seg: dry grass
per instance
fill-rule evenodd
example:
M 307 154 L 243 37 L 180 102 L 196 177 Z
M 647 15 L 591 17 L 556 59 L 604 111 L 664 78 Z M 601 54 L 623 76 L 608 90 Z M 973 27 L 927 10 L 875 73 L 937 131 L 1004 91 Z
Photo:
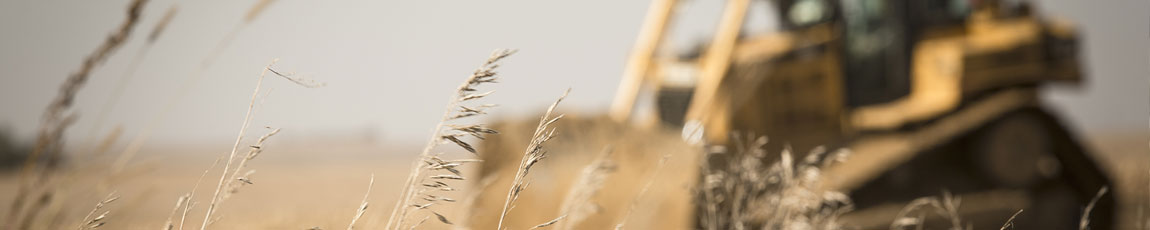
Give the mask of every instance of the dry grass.
M 375 180 L 375 176 L 373 174 L 369 181 L 368 189 L 365 193 L 364 198 L 360 205 L 355 214 L 348 225 L 347 230 L 353 230 L 355 226 L 357 221 L 366 213 L 369 204 L 368 199 L 371 193 L 371 191 L 374 185 Z
M 248 171 L 244 176 L 239 176 L 240 171 L 244 169 L 249 161 L 259 155 L 263 150 L 263 143 L 270 137 L 278 133 L 280 129 L 274 129 L 258 139 L 256 143 L 250 146 L 248 154 L 240 159 L 239 163 L 233 163 L 236 159 L 240 146 L 254 116 L 254 110 L 261 88 L 264 79 L 266 75 L 277 60 L 273 60 L 269 65 L 265 67 L 258 78 L 256 85 L 251 97 L 243 123 L 240 128 L 239 133 L 228 156 L 219 180 L 204 216 L 204 220 L 201 224 L 201 230 L 206 229 L 210 224 L 214 222 L 212 218 L 217 206 L 225 200 L 232 194 L 236 193 L 244 184 L 253 184 L 248 177 L 252 171 Z
M 849 154 L 845 151 L 837 151 L 829 155 L 821 148 L 817 148 L 806 154 L 804 159 L 795 160 L 789 150 L 780 153 L 777 161 L 766 166 L 768 156 L 763 148 L 768 141 L 765 137 L 749 136 L 745 139 L 739 138 L 732 153 L 721 151 L 709 155 L 709 162 L 702 164 L 705 178 L 699 192 L 702 200 L 700 204 L 700 227 L 706 229 L 840 229 L 842 224 L 838 222 L 838 217 L 851 209 L 853 205 L 845 194 L 820 190 L 820 167 L 841 161 Z
M 590 216 L 595 214 L 600 207 L 592 201 L 593 197 L 598 194 L 605 184 L 608 176 L 616 170 L 617 165 L 612 158 L 613 148 L 607 147 L 595 160 L 583 168 L 575 184 L 567 194 L 563 201 L 560 211 L 562 217 L 559 221 L 558 229 L 563 230 L 575 229 L 575 225 Z
M 113 192 L 104 199 L 97 203 L 93 209 L 83 218 L 81 223 L 77 227 L 78 230 L 91 229 L 95 229 L 100 227 L 106 224 L 105 220 L 111 212 L 109 211 L 105 211 L 101 214 L 92 218 L 94 214 L 103 210 L 104 206 L 110 204 L 119 199 L 119 197 L 115 195 L 115 192 Z
M 152 131 L 163 122 L 189 92 L 192 86 L 196 84 L 215 63 L 242 31 L 262 14 L 276 1 L 273 0 L 261 0 L 250 7 L 243 20 L 232 26 L 230 31 L 219 40 L 199 65 L 179 87 L 159 110 L 145 123 L 144 128 L 133 137 L 126 148 L 121 152 L 113 168 L 117 172 L 123 169 L 134 158 L 151 136 Z M 272 72 L 307 88 L 323 86 L 313 82 L 301 81 L 294 77 L 276 72 Z M 153 31 L 163 31 L 167 29 L 167 14 L 156 26 Z M 175 11 L 169 9 L 169 13 L 174 17 Z M 136 55 L 141 60 L 143 55 Z
M 63 115 L 72 105 L 77 91 L 81 88 L 94 68 L 125 42 L 140 17 L 140 13 L 146 1 L 138 0 L 132 2 L 129 8 L 128 18 L 117 33 L 113 33 L 97 51 L 88 57 L 79 71 L 71 76 L 64 82 L 59 96 L 47 108 L 36 148 L 29 157 L 24 170 L 25 183 L 21 184 L 11 207 L 5 228 L 22 229 L 42 228 L 53 229 L 56 221 L 48 220 L 46 224 L 36 225 L 39 220 L 38 214 L 44 212 L 52 214 L 51 218 L 57 219 L 63 214 L 62 205 L 52 203 L 58 186 L 68 186 L 64 184 L 50 182 L 55 178 L 68 179 L 54 174 L 67 171 L 54 169 L 61 150 L 63 133 L 75 118 L 75 115 Z M 253 171 L 240 174 L 246 167 L 249 161 L 254 159 L 262 153 L 264 141 L 280 131 L 275 128 L 249 146 L 249 150 L 235 163 L 240 145 L 252 119 L 256 101 L 260 95 L 263 78 L 270 72 L 301 85 L 308 86 L 300 79 L 273 71 L 270 63 L 260 75 L 250 101 L 243 125 L 225 165 L 201 225 L 201 229 L 205 229 L 215 221 L 214 216 L 218 205 L 244 185 L 253 183 L 249 177 Z M 99 215 L 91 217 L 106 205 L 117 199 L 110 196 L 97 204 L 93 210 L 84 217 L 77 229 L 92 229 L 105 225 L 110 211 L 105 211 Z M 163 229 L 173 229 L 177 226 L 173 220 L 175 214 L 182 206 L 184 211 L 180 219 L 179 228 L 183 229 L 187 214 L 193 205 L 192 199 L 195 191 L 194 187 L 192 192 L 179 197 L 165 224 Z M 157 26 L 156 30 L 162 30 L 173 14 L 170 10 L 168 15 Z M 24 203 L 31 197 L 35 197 L 35 201 L 28 205 Z M 116 165 L 121 166 L 123 161 L 117 160 Z M 38 159 L 43 154 L 47 159 Z M 42 166 L 37 163 L 47 163 Z
M 1014 227 L 1014 221 L 1024 210 L 1021 209 L 1018 211 L 1009 218 L 1003 225 L 1000 229 L 1000 230 L 1013 229 Z
M 141 64 L 147 59 L 149 52 L 154 45 L 162 36 L 170 24 L 174 19 L 178 11 L 177 7 L 172 5 L 165 13 L 153 26 L 142 48 L 137 51 L 123 74 L 116 80 L 110 95 L 104 102 L 97 113 L 91 130 L 87 137 L 87 141 L 93 141 L 99 136 L 102 131 L 108 115 L 119 102 L 128 85 L 134 78 Z M 118 138 L 120 130 L 117 128 L 106 134 L 105 143 L 114 142 L 114 138 Z M 106 148 L 98 148 L 94 153 L 101 154 L 105 152 Z
M 401 193 L 404 194 L 396 204 L 388 220 L 387 229 L 395 230 L 420 226 L 428 217 L 424 218 L 409 227 L 404 225 L 412 210 L 425 210 L 434 205 L 446 202 L 452 202 L 456 200 L 440 193 L 456 191 L 447 181 L 466 180 L 457 168 L 474 160 L 449 161 L 441 159 L 442 152 L 433 152 L 441 143 L 450 142 L 473 154 L 477 153 L 473 145 L 461 138 L 469 136 L 482 140 L 485 135 L 498 132 L 481 124 L 451 124 L 457 120 L 486 114 L 486 110 L 495 106 L 491 104 L 475 104 L 477 100 L 489 95 L 495 91 L 478 92 L 480 86 L 497 81 L 497 70 L 499 61 L 513 54 L 515 50 L 495 50 L 488 59 L 461 84 L 449 101 L 443 114 L 417 160 L 412 163 L 411 170 Z M 439 212 L 430 212 L 442 223 L 449 225 L 453 223 Z M 419 204 L 415 203 L 417 197 L 425 202 Z M 437 172 L 443 172 L 448 174 L 429 175 Z
M 503 229 L 503 222 L 506 218 L 509 211 L 514 208 L 514 204 L 519 198 L 521 193 L 525 190 L 530 183 L 526 178 L 534 166 L 544 159 L 548 157 L 548 153 L 544 148 L 543 144 L 555 137 L 555 129 L 549 127 L 564 115 L 552 116 L 559 103 L 567 96 L 570 90 L 567 90 L 564 94 L 551 105 L 540 119 L 525 153 L 521 158 L 518 170 L 507 193 L 507 198 L 504 204 L 500 215 L 497 229 Z M 564 216 L 561 216 L 555 219 L 536 226 L 537 228 L 551 225 L 560 220 Z
M 1102 187 L 1097 193 L 1094 197 L 1084 208 L 1084 210 L 1079 222 L 1079 230 L 1088 230 L 1090 225 L 1089 218 L 1092 211 L 1097 203 L 1101 198 L 1104 195 L 1108 192 L 1109 188 L 1107 187 Z
M 657 176 L 661 174 L 661 172 L 665 166 L 667 161 L 671 156 L 668 154 L 664 154 L 659 160 L 652 174 L 645 181 L 637 196 L 632 201 L 622 218 L 614 228 L 616 230 L 623 230 L 626 223 L 630 220 L 633 213 L 640 204 L 643 198 L 645 198 L 651 187 L 657 179 Z
M 58 93 L 46 108 L 42 117 L 36 142 L 25 162 L 21 183 L 12 205 L 8 211 L 8 217 L 0 227 L 22 229 L 32 228 L 42 212 L 50 208 L 54 195 L 50 173 L 56 168 L 61 158 L 65 132 L 77 118 L 76 114 L 69 111 L 75 103 L 76 96 L 88 80 L 94 70 L 123 46 L 138 23 L 147 0 L 133 0 L 127 7 L 125 20 L 106 38 L 104 42 L 85 58 L 80 67 L 62 82 Z
M 920 229 L 924 226 L 927 214 L 931 211 L 935 211 L 935 213 L 949 221 L 950 225 L 950 230 L 961 230 L 970 228 L 970 225 L 965 225 L 958 213 L 958 207 L 961 202 L 960 198 L 954 197 L 948 192 L 944 191 L 941 197 L 924 197 L 916 199 L 910 203 L 900 211 L 895 220 L 891 225 L 890 229 L 910 229 L 913 227 Z M 1014 217 L 1006 222 L 1010 225 Z M 1013 216 L 1017 217 L 1018 213 Z
M 62 84 L 56 97 L 45 110 L 37 139 L 36 145 L 26 164 L 27 170 L 34 170 L 39 162 L 41 156 L 45 157 L 47 168 L 55 165 L 61 152 L 63 136 L 65 131 L 76 119 L 76 114 L 66 114 L 75 102 L 75 97 L 85 84 L 93 71 L 108 58 L 124 45 L 133 30 L 140 20 L 142 11 L 148 0 L 134 0 L 129 5 L 126 18 L 116 30 L 106 38 L 100 46 L 85 58 L 79 70 L 70 75 Z
M 172 212 L 168 215 L 168 219 L 165 223 L 163 229 L 167 230 L 171 230 L 175 229 L 174 215 L 182 209 L 180 208 L 185 206 L 185 202 L 188 202 L 190 198 L 190 195 L 183 195 L 178 198 L 174 207 L 173 208 Z

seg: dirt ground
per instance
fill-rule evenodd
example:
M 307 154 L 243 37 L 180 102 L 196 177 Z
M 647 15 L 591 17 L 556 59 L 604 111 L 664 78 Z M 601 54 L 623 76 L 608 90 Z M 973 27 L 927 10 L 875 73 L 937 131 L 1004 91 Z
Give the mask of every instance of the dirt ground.
M 330 141 L 317 142 L 286 140 L 273 140 L 265 144 L 265 152 L 248 166 L 257 172 L 250 177 L 253 184 L 244 187 L 219 208 L 222 218 L 214 225 L 228 229 L 305 229 L 316 227 L 323 229 L 344 229 L 352 218 L 365 194 L 370 177 L 375 174 L 375 185 L 369 200 L 369 210 L 356 226 L 366 229 L 382 228 L 398 194 L 414 155 L 418 153 L 415 146 L 386 146 L 364 142 Z M 66 204 L 62 209 L 64 226 L 77 226 L 82 217 L 102 198 L 113 191 L 121 198 L 108 207 L 111 212 L 106 229 L 160 229 L 166 222 L 179 196 L 191 191 L 203 173 L 217 157 L 227 153 L 231 145 L 221 142 L 219 146 L 197 145 L 165 146 L 161 148 L 144 149 L 136 162 L 119 174 L 110 176 L 109 159 L 92 159 L 88 162 L 73 162 L 79 164 L 96 164 L 101 166 L 81 168 L 63 173 L 56 182 L 60 185 L 58 202 Z M 187 218 L 186 228 L 199 228 L 208 201 L 201 198 L 209 197 L 219 179 L 219 167 L 211 170 L 199 185 L 195 195 L 197 200 Z M 0 206 L 7 212 L 17 188 L 18 177 L 12 173 L 0 176 Z
M 370 207 L 357 226 L 362 229 L 383 228 L 411 163 L 420 145 L 379 144 L 365 141 L 325 140 L 281 140 L 269 141 L 265 152 L 249 166 L 258 172 L 251 177 L 254 184 L 245 187 L 220 207 L 221 218 L 214 226 L 226 229 L 339 229 L 346 228 L 367 189 L 369 177 L 375 174 L 375 185 L 369 199 Z M 64 173 L 54 182 L 59 183 L 55 205 L 49 207 L 49 213 L 60 213 L 55 222 L 64 228 L 79 225 L 80 220 L 101 198 L 114 191 L 122 198 L 109 206 L 108 225 L 103 229 L 160 229 L 168 219 L 179 196 L 192 190 L 200 176 L 215 159 L 229 149 L 230 143 L 221 142 L 210 145 L 173 145 L 144 149 L 137 160 L 122 173 L 111 175 L 107 166 L 112 159 L 75 157 L 77 165 L 87 165 Z M 1087 137 L 1092 148 L 1113 175 L 1122 208 L 1122 229 L 1135 229 L 1141 227 L 1137 220 L 1145 220 L 1150 188 L 1150 157 L 1147 133 L 1115 133 Z M 197 201 L 187 218 L 185 228 L 199 227 L 207 201 L 200 199 L 212 192 L 219 176 L 217 167 L 204 178 L 197 190 Z M 0 174 L 0 217 L 6 217 L 20 179 L 14 173 Z M 435 210 L 454 220 L 459 220 L 462 208 L 442 208 Z M 532 219 L 547 219 L 549 213 L 532 213 L 529 208 L 522 208 L 516 215 L 533 215 Z M 681 174 L 688 163 L 672 163 L 669 172 Z M 658 210 L 643 211 L 644 218 L 660 222 Z M 430 220 L 426 226 L 436 228 L 449 228 Z M 547 182 L 535 185 L 530 189 L 548 189 Z M 464 192 L 457 192 L 459 200 L 468 197 Z M 654 190 L 674 189 L 676 184 Z M 635 186 L 617 183 L 606 186 Z M 629 172 L 637 176 L 645 175 L 638 172 Z M 554 158 L 555 162 L 563 162 L 562 158 Z M 546 198 L 524 198 L 528 200 L 537 200 Z M 455 187 L 466 187 L 465 182 Z

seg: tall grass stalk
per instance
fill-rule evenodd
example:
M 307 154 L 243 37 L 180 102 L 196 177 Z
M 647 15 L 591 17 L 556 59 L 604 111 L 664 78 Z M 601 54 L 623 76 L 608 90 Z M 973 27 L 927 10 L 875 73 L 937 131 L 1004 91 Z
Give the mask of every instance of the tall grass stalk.
M 116 81 L 111 93 L 100 108 L 96 116 L 92 129 L 88 134 L 87 141 L 94 141 L 103 129 L 103 125 L 107 120 L 107 116 L 118 103 L 124 92 L 126 91 L 128 83 L 132 81 L 144 60 L 146 60 L 150 50 L 162 35 L 175 16 L 178 11 L 177 7 L 172 5 L 165 13 L 154 25 L 148 36 L 146 41 L 133 57 L 125 71 Z M 118 134 L 117 129 L 107 136 L 114 137 L 110 134 Z M 99 148 L 97 153 L 103 153 L 104 148 Z M 121 169 L 121 167 L 113 167 L 113 169 Z
M 646 194 L 654 183 L 660 174 L 670 156 L 669 154 L 663 154 L 660 158 L 653 172 L 645 182 L 643 186 L 635 197 L 629 205 L 620 221 L 616 225 L 614 229 L 617 230 L 622 230 L 636 209 L 640 204 L 642 198 L 644 198 Z
M 259 96 L 263 81 L 268 71 L 278 60 L 277 58 L 265 67 L 259 76 L 248 106 L 243 123 L 240 128 L 239 132 L 225 164 L 218 183 L 212 197 L 201 226 L 201 230 L 206 229 L 209 221 L 216 208 L 218 200 L 220 199 L 221 192 L 224 188 L 226 179 L 244 137 L 252 119 L 257 97 Z
M 261 0 L 249 8 L 241 22 L 233 26 L 231 30 L 222 38 L 218 41 L 214 47 L 201 62 L 198 68 L 189 75 L 179 86 L 177 90 L 167 99 L 165 104 L 145 123 L 144 128 L 135 135 L 124 150 L 120 153 L 113 168 L 114 171 L 120 171 L 139 152 L 151 136 L 153 130 L 157 128 L 177 106 L 181 104 L 180 102 L 214 64 L 239 33 L 256 19 L 270 7 L 276 0 Z
M 513 207 L 514 202 L 518 199 L 522 191 L 526 189 L 529 184 L 526 178 L 532 167 L 548 156 L 547 151 L 543 148 L 543 144 L 555 136 L 555 129 L 550 127 L 550 125 L 562 118 L 562 114 L 553 117 L 552 114 L 559 104 L 569 93 L 569 89 L 551 105 L 540 119 L 532 136 L 531 141 L 527 147 L 519 165 L 511 186 L 508 190 L 507 197 L 503 206 L 497 226 L 497 230 L 502 230 L 504 221 L 508 213 Z
M 0 228 L 12 227 L 22 229 L 27 229 L 31 226 L 41 210 L 52 202 L 53 193 L 52 189 L 43 189 L 38 187 L 47 186 L 51 170 L 59 161 L 59 156 L 63 150 L 65 132 L 77 118 L 77 114 L 69 112 L 76 100 L 78 94 L 95 70 L 126 43 L 140 19 L 148 0 L 132 0 L 127 7 L 125 20 L 116 29 L 105 38 L 103 42 L 84 59 L 79 69 L 68 76 L 61 84 L 56 96 L 44 110 L 35 143 L 29 156 L 25 160 L 20 181 L 5 221 L 0 222 Z M 43 160 L 44 166 L 39 165 Z M 32 199 L 36 200 L 28 203 Z
M 263 81 L 269 72 L 273 74 L 291 81 L 302 86 L 308 87 L 308 85 L 301 84 L 298 80 L 289 75 L 285 75 L 275 71 L 271 68 L 279 59 L 275 59 L 262 70 L 259 76 L 248 105 L 244 120 L 224 166 L 212 197 L 205 213 L 204 219 L 201 225 L 201 230 L 205 229 L 213 222 L 212 218 L 219 204 L 231 194 L 237 192 L 240 187 L 246 184 L 253 184 L 248 177 L 253 171 L 249 171 L 242 176 L 239 174 L 246 166 L 249 161 L 254 159 L 263 152 L 263 144 L 266 140 L 280 131 L 280 129 L 272 129 L 266 134 L 257 139 L 254 144 L 249 146 L 249 150 L 238 163 L 235 162 L 242 142 L 253 118 L 256 102 L 260 95 Z
M 588 217 L 595 213 L 598 205 L 592 202 L 592 198 L 602 189 L 606 182 L 607 176 L 617 170 L 617 163 L 611 158 L 613 154 L 613 147 L 607 147 L 603 151 L 597 158 L 583 169 L 575 183 L 565 197 L 560 210 L 561 218 L 556 229 L 565 230 L 575 229 L 575 226 Z
M 94 214 L 102 210 L 105 206 L 110 204 L 114 202 L 120 198 L 114 194 L 117 192 L 112 192 L 103 199 L 99 201 L 91 211 L 83 218 L 81 223 L 77 226 L 77 230 L 93 229 L 98 228 L 106 224 L 106 220 L 110 211 L 105 211 L 101 214 L 97 216 L 93 217 Z
M 1090 218 L 1090 214 L 1094 208 L 1096 204 L 1101 198 L 1103 196 L 1108 192 L 1109 188 L 1107 187 L 1102 187 L 1097 193 L 1094 197 L 1084 208 L 1083 213 L 1080 219 L 1079 224 L 1079 230 L 1087 230 L 1091 228 L 1089 228 Z
M 347 230 L 353 230 L 356 223 L 359 219 L 363 216 L 367 209 L 369 204 L 368 199 L 371 193 L 372 189 L 374 185 L 374 174 L 372 174 L 369 180 L 369 184 L 364 196 L 363 200 L 357 210 L 355 214 L 348 225 Z
M 428 190 L 449 191 L 455 190 L 442 180 L 463 180 L 455 168 L 465 162 L 458 161 L 454 162 L 444 161 L 438 157 L 441 153 L 433 152 L 434 148 L 444 142 L 451 142 L 474 154 L 478 154 L 473 146 L 460 138 L 464 136 L 471 136 L 482 139 L 484 134 L 492 134 L 497 132 L 480 125 L 459 125 L 453 126 L 448 123 L 452 120 L 486 114 L 485 109 L 495 106 L 490 104 L 472 105 L 463 104 L 490 95 L 493 91 L 477 93 L 479 86 L 496 82 L 498 62 L 514 53 L 514 50 L 501 49 L 494 51 L 480 67 L 476 70 L 458 87 L 446 106 L 444 112 L 419 156 L 411 165 L 409 174 L 402 188 L 400 200 L 396 202 L 388 221 L 386 229 L 397 230 L 404 228 L 404 224 L 412 209 L 425 209 L 441 201 L 448 201 L 441 197 L 433 196 L 425 197 L 429 203 L 415 205 L 414 198 Z M 450 171 L 454 176 L 443 175 L 427 176 L 430 171 Z M 440 214 L 432 212 L 441 223 L 451 224 L 449 220 Z M 424 221 L 421 221 L 411 227 L 417 226 Z M 432 181 L 427 184 L 423 181 Z

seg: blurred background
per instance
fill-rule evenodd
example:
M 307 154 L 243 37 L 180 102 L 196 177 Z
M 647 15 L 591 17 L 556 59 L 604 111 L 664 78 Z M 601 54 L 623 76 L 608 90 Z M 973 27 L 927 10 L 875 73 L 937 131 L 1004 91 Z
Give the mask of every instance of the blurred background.
M 495 94 L 485 100 L 501 105 L 492 111 L 492 117 L 532 118 L 566 89 L 573 89 L 562 107 L 585 114 L 603 114 L 609 108 L 649 4 L 645 1 L 539 1 L 517 0 L 462 1 L 321 1 L 271 0 L 257 17 L 248 16 L 258 1 L 185 1 L 155 0 L 146 5 L 140 24 L 127 43 L 96 70 L 77 97 L 75 110 L 80 116 L 65 137 L 68 149 L 78 152 L 98 144 L 114 130 L 119 130 L 116 150 L 136 137 L 148 137 L 138 158 L 146 167 L 138 171 L 172 183 L 119 189 L 137 197 L 139 210 L 166 210 L 177 193 L 187 190 L 201 170 L 232 145 L 260 71 L 274 59 L 280 59 L 273 68 L 324 83 L 324 88 L 304 88 L 278 78 L 263 82 L 272 92 L 261 100 L 253 127 L 269 126 L 284 129 L 271 143 L 284 149 L 280 156 L 264 162 L 265 185 L 250 193 L 275 195 L 239 201 L 242 210 L 284 199 L 301 200 L 292 206 L 323 210 L 351 211 L 358 200 L 299 199 L 313 196 L 358 197 L 368 174 L 375 173 L 379 180 L 397 183 L 403 179 L 404 168 L 431 132 L 453 90 L 495 48 L 514 48 L 520 51 L 503 63 Z M 1086 83 L 1081 87 L 1054 87 L 1043 92 L 1044 99 L 1086 143 L 1115 179 L 1131 185 L 1146 185 L 1150 158 L 1150 2 L 1142 0 L 1031 0 L 1042 15 L 1068 20 L 1079 26 Z M 0 4 L 0 129 L 19 143 L 34 142 L 42 114 L 62 82 L 123 18 L 126 1 L 31 0 L 2 0 Z M 710 37 L 722 11 L 723 1 L 690 0 L 683 3 L 681 16 L 669 31 L 675 39 L 666 48 L 668 52 L 686 52 Z M 747 21 L 751 30 L 772 31 L 779 27 L 775 19 L 753 11 L 771 11 L 764 1 L 756 1 Z M 308 219 L 318 225 L 342 223 L 346 216 L 315 217 L 297 209 L 275 210 L 274 218 L 289 220 Z M 145 42 L 155 24 L 173 7 L 175 15 L 157 40 Z M 141 214 L 124 218 L 163 222 L 163 214 Z M 389 188 L 374 195 L 382 199 L 398 196 Z M 297 189 L 290 193 L 263 192 L 285 187 Z M 1144 194 L 1150 185 L 1128 188 Z M 260 223 L 260 227 L 302 227 Z M 101 194 L 90 194 L 76 199 L 98 199 Z M 228 225 L 243 226 L 244 222 L 233 218 Z M 10 180 L 0 188 L 15 188 Z M 381 224 L 378 217 L 368 226 Z
M 81 138 L 93 131 L 95 120 L 121 77 L 126 76 L 133 58 L 145 56 L 120 99 L 107 112 L 104 130 L 121 124 L 129 137 L 146 126 L 173 100 L 180 104 L 156 123 L 152 140 L 159 142 L 226 141 L 234 135 L 258 72 L 274 58 L 280 58 L 279 69 L 295 71 L 328 85 L 316 90 L 293 87 L 285 81 L 268 81 L 276 96 L 266 99 L 259 124 L 285 128 L 284 137 L 362 136 L 377 141 L 422 141 L 436 121 L 448 93 L 494 48 L 516 48 L 522 51 L 504 68 L 504 79 L 491 99 L 502 104 L 496 115 L 517 114 L 538 109 L 552 98 L 536 96 L 556 94 L 569 87 L 574 90 L 567 106 L 592 113 L 606 109 L 618 85 L 626 57 L 636 37 L 648 4 L 644 1 L 589 1 L 567 2 L 508 1 L 281 1 L 273 2 L 262 15 L 243 26 L 244 16 L 256 1 L 155 1 L 148 4 L 140 29 L 123 49 L 97 70 L 76 101 L 81 117 L 68 138 Z M 1084 43 L 1087 83 L 1082 89 L 1053 89 L 1046 94 L 1054 106 L 1069 119 L 1074 128 L 1090 135 L 1124 134 L 1145 136 L 1150 126 L 1150 75 L 1149 2 L 1137 0 L 1090 2 L 1067 0 L 1033 1 L 1044 15 L 1066 19 L 1080 26 Z M 34 134 L 43 108 L 56 92 L 58 85 L 122 18 L 123 3 L 81 1 L 17 1 L 0 1 L 0 23 L 6 43 L 0 44 L 0 64 L 5 84 L 0 85 L 0 107 L 5 108 L 1 122 L 22 138 Z M 681 25 L 673 25 L 674 47 L 687 47 L 708 38 L 722 11 L 722 1 L 686 1 Z M 142 40 L 167 9 L 178 5 L 178 14 L 151 50 L 141 54 Z M 774 18 L 751 13 L 750 27 L 771 28 Z M 195 76 L 203 61 L 222 45 L 218 59 L 200 76 Z M 229 44 L 219 45 L 230 34 L 235 37 Z

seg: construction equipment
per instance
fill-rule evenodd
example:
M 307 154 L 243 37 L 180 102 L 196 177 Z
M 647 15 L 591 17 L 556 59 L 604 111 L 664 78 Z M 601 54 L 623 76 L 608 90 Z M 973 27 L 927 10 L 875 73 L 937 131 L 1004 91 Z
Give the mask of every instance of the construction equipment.
M 819 146 L 851 149 L 851 160 L 823 169 L 823 189 L 849 193 L 858 210 L 843 219 L 864 229 L 889 228 L 899 210 L 916 197 L 933 196 L 945 190 L 964 198 L 963 216 L 1003 219 L 1022 208 L 1027 211 L 1018 217 L 1016 226 L 1023 229 L 1076 229 L 1084 208 L 1110 181 L 1066 127 L 1042 104 L 1039 93 L 1046 84 L 1077 85 L 1081 83 L 1076 31 L 1070 24 L 1040 15 L 1025 1 L 911 0 L 777 0 L 768 5 L 777 10 L 781 31 L 767 34 L 742 34 L 751 0 L 728 0 L 714 36 L 697 55 L 657 54 L 676 7 L 676 0 L 655 0 L 649 11 L 609 114 L 618 127 L 615 132 L 594 132 L 559 137 L 579 139 L 578 135 L 608 136 L 637 131 L 617 130 L 682 130 L 682 137 L 711 147 L 731 144 L 733 132 L 769 136 L 768 149 L 792 148 L 800 152 Z M 493 153 L 481 170 L 482 175 L 501 175 L 508 170 L 498 161 L 519 161 L 493 156 L 517 153 L 514 142 L 496 140 L 483 148 Z M 1112 229 L 1114 196 L 1103 194 L 1087 217 L 1093 229 Z M 654 92 L 655 116 L 632 116 L 645 88 Z M 669 138 L 643 142 L 661 135 L 626 136 L 628 141 L 674 145 Z M 977 229 L 1001 227 L 1001 222 L 975 223 Z M 568 154 L 595 155 L 589 146 Z M 586 130 L 595 125 L 565 127 Z M 618 138 L 595 137 L 616 143 Z

